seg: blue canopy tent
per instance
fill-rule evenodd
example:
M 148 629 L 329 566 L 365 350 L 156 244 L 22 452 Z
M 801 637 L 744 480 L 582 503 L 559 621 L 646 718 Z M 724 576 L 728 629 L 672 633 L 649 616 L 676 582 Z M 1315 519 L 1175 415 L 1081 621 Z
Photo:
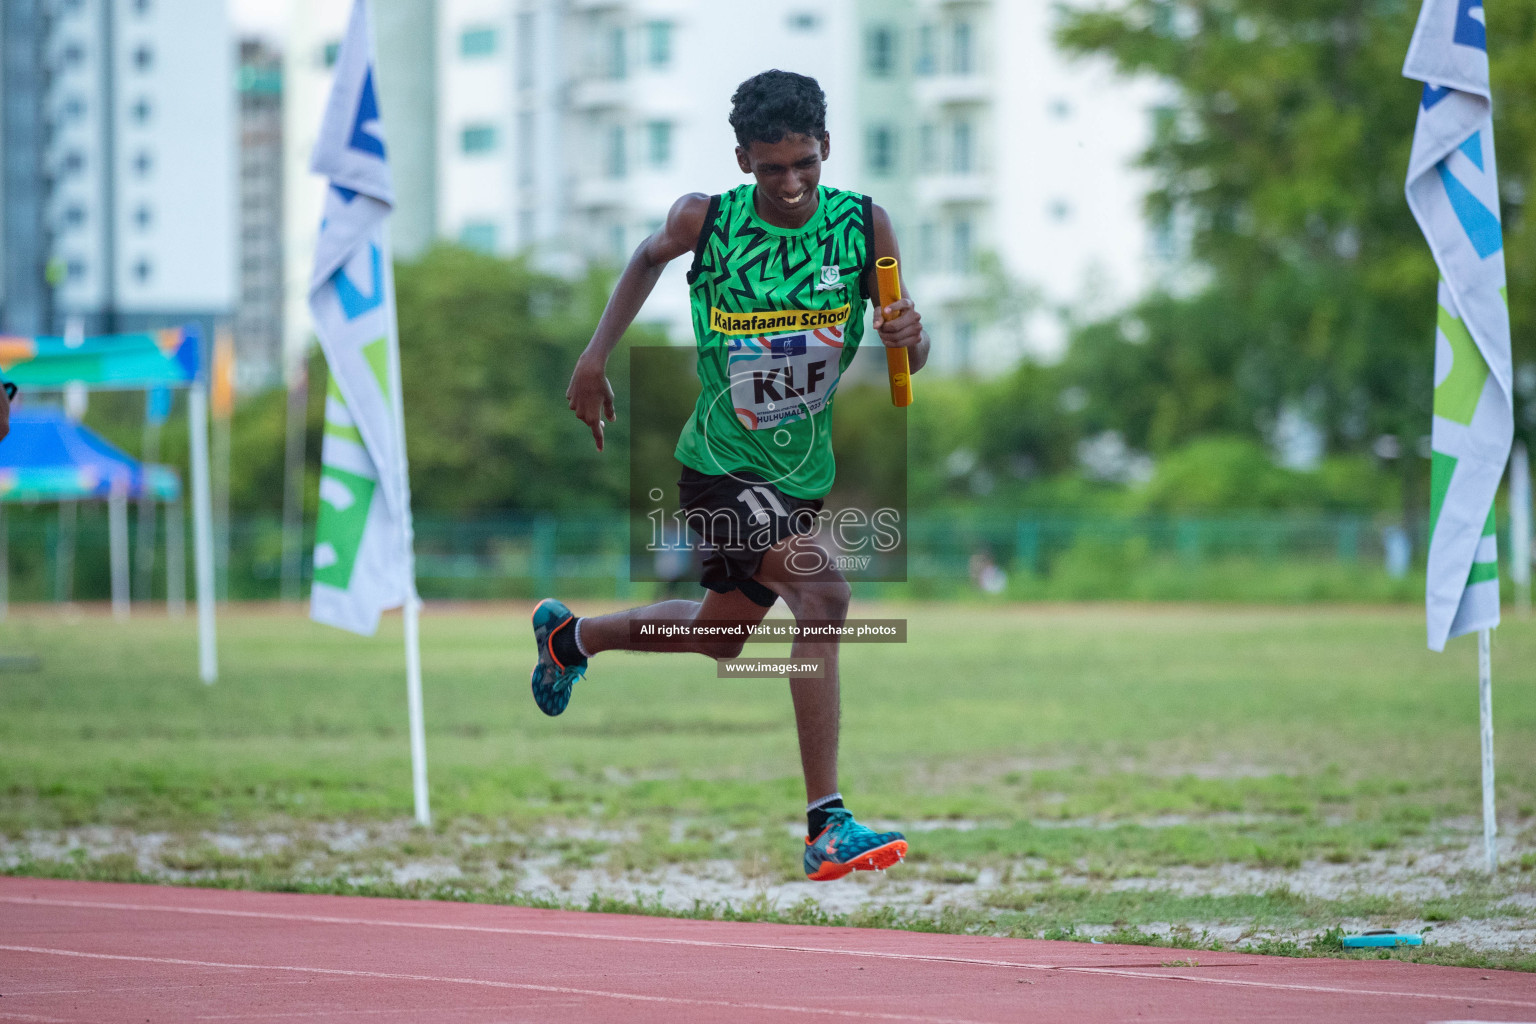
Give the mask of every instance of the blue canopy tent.
M 85 500 L 108 501 L 113 609 L 119 618 L 128 615 L 127 502 L 150 493 L 164 505 L 168 540 L 173 541 L 185 535 L 181 525 L 181 480 L 168 466 L 144 466 L 84 426 L 70 420 L 57 408 L 17 408 L 12 411 L 10 433 L 0 447 L 0 503 L 71 502 Z M 180 544 L 167 544 L 167 596 L 173 610 L 184 604 L 184 554 Z M 4 534 L 0 530 L 0 602 L 5 595 Z
M 212 523 L 208 452 L 208 373 L 202 357 L 201 332 L 195 323 L 178 328 L 98 337 L 0 336 L 0 372 L 30 395 L 79 385 L 101 389 L 187 388 L 195 571 L 197 594 L 200 676 L 206 684 L 217 679 Z M 179 511 L 179 503 L 167 507 Z

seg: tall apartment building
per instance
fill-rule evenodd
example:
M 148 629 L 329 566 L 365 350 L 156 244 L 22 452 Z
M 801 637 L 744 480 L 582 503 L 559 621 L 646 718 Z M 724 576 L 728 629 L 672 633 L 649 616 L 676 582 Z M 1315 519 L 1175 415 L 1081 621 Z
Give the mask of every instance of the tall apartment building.
M 832 154 L 824 180 L 871 194 L 891 213 L 903 245 L 909 283 L 938 339 L 935 366 L 953 370 L 1004 366 L 1028 350 L 1049 352 L 1062 342 L 1057 307 L 1109 306 L 1136 295 L 1148 279 L 1149 255 L 1139 206 L 1145 183 L 1130 164 L 1147 134 L 1148 91 L 1114 81 L 1103 66 L 1074 66 L 1051 45 L 1051 7 L 1043 0 L 846 0 L 764 6 L 689 0 L 438 0 L 439 227 L 448 237 L 496 251 L 542 250 L 547 254 L 621 261 L 684 191 L 719 191 L 741 181 L 726 116 L 733 86 L 755 71 L 776 66 L 816 76 L 828 94 Z M 686 297 L 680 265 L 670 268 L 643 315 L 688 336 Z M 1022 319 L 998 314 L 1034 295 L 1033 313 Z M 992 255 L 1000 273 L 982 274 Z
M 949 371 L 999 369 L 1028 351 L 1050 353 L 1062 344 L 1060 308 L 1103 309 L 1136 296 L 1154 267 L 1139 208 L 1145 181 L 1130 164 L 1146 139 L 1150 92 L 1114 80 L 1103 65 L 1073 65 L 1054 50 L 1049 0 L 802 0 L 766 5 L 699 0 L 374 0 L 379 23 L 416 4 L 433 7 L 432 58 L 402 72 L 380 48 L 381 103 L 391 146 L 401 131 L 419 132 L 420 123 L 404 124 L 391 105 L 390 76 L 413 76 L 412 96 L 434 95 L 431 200 L 438 235 L 503 255 L 531 251 L 545 267 L 572 268 L 594 259 L 620 264 L 684 192 L 718 192 L 742 182 L 727 117 L 733 87 L 756 71 L 776 67 L 816 76 L 828 95 L 832 152 L 823 181 L 870 194 L 891 213 L 903 246 L 906 279 L 936 337 L 934 367 Z M 317 0 L 299 6 L 287 60 L 316 66 L 324 20 L 338 37 L 347 0 Z M 690 335 L 683 260 L 668 269 L 641 317 L 667 325 L 679 341 Z M 290 100 L 289 125 L 301 118 L 311 145 L 325 91 L 317 74 L 308 99 Z M 302 312 L 303 284 L 290 269 L 290 309 Z M 419 199 L 412 186 L 396 175 L 401 206 Z M 308 161 L 308 144 L 289 160 Z
M 67 317 L 79 317 L 88 332 L 111 332 L 229 315 L 234 299 L 235 136 L 232 49 L 223 5 L 198 0 L 7 0 L 0 30 L 5 61 L 2 137 L 20 151 L 5 157 L 6 278 L 6 322 L 56 332 Z M 9 236 L 41 218 L 41 231 L 13 248 Z
M 1033 0 L 860 0 L 861 52 L 857 108 L 865 148 L 860 180 L 865 191 L 886 201 L 899 230 L 913 291 L 935 329 L 937 365 L 950 369 L 997 369 L 1027 352 L 1050 355 L 1065 341 L 1060 309 L 1098 313 L 1131 299 L 1145 287 L 1157 258 L 1148 248 L 1141 206 L 1147 182 L 1131 165 L 1147 138 L 1152 94 L 1147 87 L 1116 81 L 1104 63 L 1068 61 L 1053 45 L 1054 4 Z
M 282 226 L 283 172 L 281 56 L 262 41 L 251 39 L 240 42 L 239 95 L 239 227 L 238 246 L 239 294 L 234 320 L 234 339 L 241 387 L 273 385 L 281 381 L 283 312 L 283 247 Z
M 52 294 L 46 278 L 51 241 L 45 207 L 48 189 L 46 172 L 46 78 L 37 71 L 44 66 L 47 38 L 46 0 L 11 0 L 0 4 L 0 333 L 28 335 L 43 332 L 52 319 Z
M 840 140 L 851 125 L 852 60 L 839 59 L 854 31 L 852 5 L 832 2 L 785 17 L 739 4 L 686 0 L 439 0 L 439 225 L 445 235 L 466 244 L 508 254 L 531 248 L 546 265 L 562 266 L 595 259 L 621 265 L 642 238 L 661 224 L 672 203 L 686 191 L 719 192 L 745 180 L 732 156 L 736 142 L 727 122 L 730 94 L 744 76 L 740 54 L 749 49 L 759 63 L 818 75 L 829 95 L 830 131 Z M 665 323 L 677 339 L 690 336 L 684 260 L 666 271 L 641 318 Z M 856 160 L 840 141 L 827 181 L 845 181 Z

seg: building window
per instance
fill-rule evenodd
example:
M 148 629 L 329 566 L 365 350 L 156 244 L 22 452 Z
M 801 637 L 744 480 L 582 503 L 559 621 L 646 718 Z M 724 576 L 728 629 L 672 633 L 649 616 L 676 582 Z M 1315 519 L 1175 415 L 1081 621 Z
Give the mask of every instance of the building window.
M 518 222 L 519 244 L 524 247 L 530 246 L 535 242 L 536 222 L 534 210 L 525 208 L 518 211 Z
M 788 15 L 787 24 L 792 31 L 809 32 L 817 30 L 820 26 L 820 20 L 815 13 L 807 12 L 799 12 Z
M 931 170 L 939 166 L 938 140 L 936 128 L 932 123 L 925 122 L 919 126 L 919 159 L 923 170 Z
M 975 169 L 974 132 L 970 121 L 962 118 L 953 122 L 952 133 L 951 168 L 953 173 L 963 175 L 972 173 Z
M 323 47 L 321 53 L 321 60 L 324 67 L 329 68 L 334 67 L 339 57 L 340 40 L 327 42 Z
M 153 266 L 149 259 L 141 256 L 134 264 L 133 269 L 133 273 L 136 281 L 141 285 L 146 284 L 150 281 L 153 271 Z
M 517 155 L 518 183 L 525 186 L 532 185 L 535 179 L 534 161 L 535 135 L 534 114 L 530 111 L 520 111 L 517 116 Z
M 77 96 L 71 96 L 64 101 L 61 107 L 61 114 L 65 120 L 76 120 L 82 117 L 85 111 L 85 104 L 83 99 Z
M 626 35 L 623 26 L 611 26 L 604 35 L 603 68 L 604 77 L 614 80 L 621 80 L 627 77 Z
M 133 63 L 138 72 L 149 72 L 154 66 L 154 50 L 147 44 L 141 44 L 133 51 Z
M 461 151 L 466 154 L 479 154 L 492 151 L 496 144 L 496 131 L 493 125 L 470 125 L 461 130 Z
M 896 37 L 894 29 L 888 26 L 874 26 L 868 32 L 866 38 L 866 67 L 869 74 L 876 77 L 888 77 L 894 72 L 895 66 Z
M 917 29 L 916 52 L 914 62 L 914 72 L 921 76 L 930 76 L 938 71 L 938 54 L 937 33 L 933 24 L 923 24 Z
M 84 224 L 85 218 L 85 212 L 84 208 L 77 204 L 70 204 L 64 211 L 62 220 L 67 227 L 78 227 Z
M 61 171 L 65 174 L 74 174 L 83 171 L 85 162 L 84 156 L 79 150 L 71 150 L 66 153 L 61 162 Z
M 673 24 L 668 21 L 658 20 L 647 22 L 645 30 L 647 64 L 654 70 L 663 70 L 669 67 L 672 61 L 673 39 Z
M 668 121 L 651 121 L 646 125 L 648 162 L 653 169 L 662 170 L 670 166 L 672 158 L 673 124 Z
M 496 246 L 496 227 L 495 223 L 478 221 L 466 223 L 460 231 L 459 239 L 461 244 L 465 247 L 486 253 L 494 253 Z
M 61 62 L 67 67 L 78 65 L 84 60 L 84 49 L 80 43 L 72 41 L 64 45 L 60 53 Z
M 72 281 L 80 281 L 86 276 L 86 264 L 79 257 L 71 258 L 67 261 L 65 270 L 67 278 Z
M 134 121 L 139 124 L 146 124 L 152 116 L 152 106 L 150 100 L 146 97 L 140 97 L 130 108 L 131 115 Z
M 153 220 L 153 212 L 150 206 L 146 204 L 141 204 L 136 209 L 134 213 L 134 221 L 136 226 L 141 230 L 147 230 L 152 226 Z
M 531 88 L 535 83 L 535 76 L 537 41 L 535 34 L 535 15 L 531 12 L 520 12 L 516 18 L 516 31 L 517 61 L 516 74 L 518 88 Z
M 149 14 L 152 10 L 152 0 L 133 0 L 133 12 L 141 16 Z
M 895 129 L 888 125 L 878 125 L 869 128 L 867 158 L 868 169 L 873 175 L 886 176 L 896 172 L 896 136 Z
M 147 177 L 151 172 L 153 168 L 153 161 L 152 154 L 147 151 L 141 151 L 135 155 L 133 162 L 133 168 L 136 174 L 141 177 Z
M 1072 107 L 1070 101 L 1064 97 L 1056 97 L 1049 105 L 1049 111 L 1052 116 L 1059 120 L 1065 120 L 1070 118 L 1072 113 Z
M 937 233 L 935 225 L 931 222 L 924 221 L 919 227 L 917 256 L 919 265 L 925 268 L 933 268 L 938 264 L 937 243 Z
M 1064 222 L 1070 219 L 1072 212 L 1071 204 L 1066 199 L 1058 198 L 1051 202 L 1048 207 L 1048 213 L 1051 219 L 1057 222 Z
M 953 27 L 953 70 L 956 75 L 969 75 L 975 71 L 975 61 L 973 31 L 970 22 L 962 20 L 956 22 Z
M 621 126 L 616 125 L 608 128 L 606 133 L 603 165 L 607 178 L 618 179 L 625 177 L 627 171 L 626 162 L 626 148 L 625 129 Z
M 967 274 L 973 267 L 974 256 L 973 243 L 973 227 L 969 218 L 960 218 L 954 222 L 952 232 L 952 267 L 955 272 Z
M 460 36 L 460 54 L 464 57 L 480 57 L 492 55 L 496 50 L 496 30 L 491 27 L 472 27 L 464 30 Z
M 626 233 L 623 224 L 615 223 L 609 228 L 609 243 L 611 255 L 615 262 L 621 263 L 625 262 L 628 255 L 625 245 L 626 239 Z

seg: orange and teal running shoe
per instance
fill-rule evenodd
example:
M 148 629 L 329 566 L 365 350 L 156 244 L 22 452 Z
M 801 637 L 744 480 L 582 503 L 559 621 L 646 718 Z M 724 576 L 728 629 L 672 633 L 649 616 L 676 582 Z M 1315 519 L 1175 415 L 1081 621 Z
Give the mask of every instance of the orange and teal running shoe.
M 884 870 L 903 860 L 909 846 L 901 832 L 875 832 L 856 821 L 846 808 L 833 808 L 827 811 L 828 818 L 826 826 L 814 840 L 808 838 L 804 859 L 805 873 L 810 880 L 823 881 L 838 879 L 856 870 Z
M 554 654 L 552 638 L 561 628 L 569 628 L 575 617 L 564 604 L 554 599 L 544 599 L 536 607 L 531 618 L 538 654 L 538 661 L 532 672 L 531 683 L 533 696 L 539 709 L 549 716 L 556 716 L 566 710 L 574 683 L 584 677 L 587 665 L 584 658 L 580 664 L 563 664 Z

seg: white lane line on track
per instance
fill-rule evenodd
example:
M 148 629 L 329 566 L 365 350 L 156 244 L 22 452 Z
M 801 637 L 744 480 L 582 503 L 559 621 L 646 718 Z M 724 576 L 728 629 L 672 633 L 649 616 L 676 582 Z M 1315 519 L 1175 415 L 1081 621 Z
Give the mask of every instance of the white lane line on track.
M 251 964 L 90 952 L 64 949 L 0 944 L 0 951 L 78 958 L 221 969 L 286 972 L 356 978 L 460 985 L 603 998 L 616 1000 L 741 1010 L 759 1010 L 780 1013 L 795 1013 L 856 1019 L 913 1022 L 917 1024 L 986 1024 L 973 1019 L 947 1018 L 802 1006 L 660 996 L 570 987 L 469 978 L 289 965 Z
M 538 929 L 385 920 L 257 911 L 0 896 L 0 903 L 40 905 L 139 912 L 157 912 L 301 922 L 318 924 L 399 928 L 529 936 L 533 937 L 713 948 L 765 950 L 908 961 L 950 963 L 988 967 L 1115 976 L 1143 980 L 1172 981 L 1272 990 L 1417 999 L 1452 1000 L 1536 1009 L 1536 999 L 1516 1000 L 1482 996 L 1387 990 L 1371 990 L 1183 974 L 1154 974 L 1114 967 L 1070 966 L 966 957 L 857 950 L 795 945 L 622 935 Z

